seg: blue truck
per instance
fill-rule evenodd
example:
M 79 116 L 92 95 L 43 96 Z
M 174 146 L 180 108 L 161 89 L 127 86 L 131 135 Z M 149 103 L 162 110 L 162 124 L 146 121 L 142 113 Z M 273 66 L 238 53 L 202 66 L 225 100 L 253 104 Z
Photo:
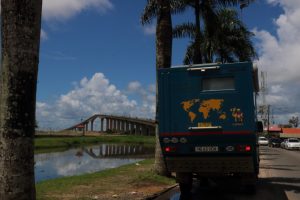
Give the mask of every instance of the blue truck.
M 179 184 L 182 193 L 188 193 L 192 186 L 193 177 L 197 177 L 203 180 L 216 177 L 237 177 L 248 189 L 255 190 L 255 184 L 259 170 L 259 155 L 257 141 L 257 132 L 262 131 L 262 124 L 256 120 L 256 97 L 259 89 L 258 82 L 257 68 L 250 62 L 240 62 L 242 63 L 222 64 L 217 63 L 174 67 L 171 68 L 158 70 L 158 107 L 159 137 L 163 155 L 168 171 L 172 172 L 176 172 L 176 179 Z

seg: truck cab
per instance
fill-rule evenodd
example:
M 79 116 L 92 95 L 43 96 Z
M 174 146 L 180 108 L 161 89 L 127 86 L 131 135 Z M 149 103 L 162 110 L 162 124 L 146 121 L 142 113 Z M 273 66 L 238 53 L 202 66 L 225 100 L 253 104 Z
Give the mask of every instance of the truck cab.
M 197 177 L 204 178 L 234 176 L 238 176 L 245 185 L 250 185 L 254 186 L 259 170 L 259 156 L 257 142 L 256 97 L 258 90 L 258 85 L 257 70 L 250 61 L 241 63 L 223 64 L 214 63 L 210 64 L 183 66 L 158 70 L 158 102 L 159 112 L 158 116 L 159 126 L 159 137 L 161 146 L 167 169 L 171 172 L 176 172 L 176 178 L 179 183 L 182 192 L 188 191 L 192 184 L 192 177 L 196 175 Z

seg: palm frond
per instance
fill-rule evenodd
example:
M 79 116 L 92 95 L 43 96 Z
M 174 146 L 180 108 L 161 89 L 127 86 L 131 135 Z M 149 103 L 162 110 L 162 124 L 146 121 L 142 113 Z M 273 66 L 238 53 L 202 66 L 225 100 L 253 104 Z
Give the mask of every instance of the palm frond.
M 170 0 L 171 12 L 172 14 L 176 14 L 184 12 L 187 9 L 188 5 L 186 4 L 186 0 Z
M 239 5 L 239 4 L 241 0 L 214 0 L 215 5 L 221 7 L 219 6 L 224 7 L 228 7 L 235 6 Z
M 153 19 L 157 16 L 158 11 L 157 0 L 147 0 L 147 3 L 142 13 L 141 18 L 141 24 L 143 25 L 151 23 Z
M 251 38 L 254 34 L 250 32 L 240 19 L 236 10 L 232 9 L 225 8 L 218 10 L 217 14 L 218 18 L 218 23 L 215 25 L 218 27 L 216 31 L 213 35 L 209 34 L 208 33 L 211 46 L 215 55 L 214 57 L 218 60 L 216 61 L 224 62 L 245 61 L 249 61 L 257 57 L 255 50 L 252 43 Z
M 176 38 L 182 38 L 187 37 L 192 39 L 196 38 L 195 37 L 196 28 L 194 24 L 190 23 L 183 23 L 185 24 L 176 25 L 173 29 L 173 37 Z
M 190 43 L 187 48 L 183 62 L 185 65 L 188 65 L 193 63 L 194 55 L 195 44 L 194 42 L 190 42 Z
M 142 13 L 141 17 L 141 21 L 142 25 L 148 24 L 151 23 L 154 18 L 157 17 L 158 13 L 158 5 L 157 0 L 147 0 L 147 3 Z M 186 10 L 187 6 L 186 1 L 188 0 L 170 0 L 171 15 L 172 14 L 176 14 L 184 12 Z

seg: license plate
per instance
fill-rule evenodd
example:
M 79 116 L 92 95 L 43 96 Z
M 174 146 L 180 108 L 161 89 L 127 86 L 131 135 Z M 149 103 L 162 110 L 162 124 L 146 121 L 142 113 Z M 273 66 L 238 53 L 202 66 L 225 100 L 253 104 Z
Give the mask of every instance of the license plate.
M 218 146 L 198 146 L 200 147 L 195 147 L 195 152 L 218 152 L 219 150 Z

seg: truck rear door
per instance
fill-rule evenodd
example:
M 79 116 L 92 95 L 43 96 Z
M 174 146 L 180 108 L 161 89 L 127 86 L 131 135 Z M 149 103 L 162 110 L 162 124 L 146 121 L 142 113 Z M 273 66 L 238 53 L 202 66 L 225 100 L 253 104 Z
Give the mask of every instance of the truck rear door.
M 187 144 L 181 147 L 179 154 L 194 154 L 196 146 L 207 146 L 218 147 L 218 153 L 226 153 L 219 150 L 231 145 L 255 143 L 254 130 L 255 132 L 255 113 L 253 92 L 254 90 L 252 76 L 252 63 L 239 63 L 235 64 L 205 65 L 198 67 L 184 67 L 158 70 L 159 94 L 159 128 L 161 143 L 162 146 L 175 145 L 179 145 L 187 140 Z

